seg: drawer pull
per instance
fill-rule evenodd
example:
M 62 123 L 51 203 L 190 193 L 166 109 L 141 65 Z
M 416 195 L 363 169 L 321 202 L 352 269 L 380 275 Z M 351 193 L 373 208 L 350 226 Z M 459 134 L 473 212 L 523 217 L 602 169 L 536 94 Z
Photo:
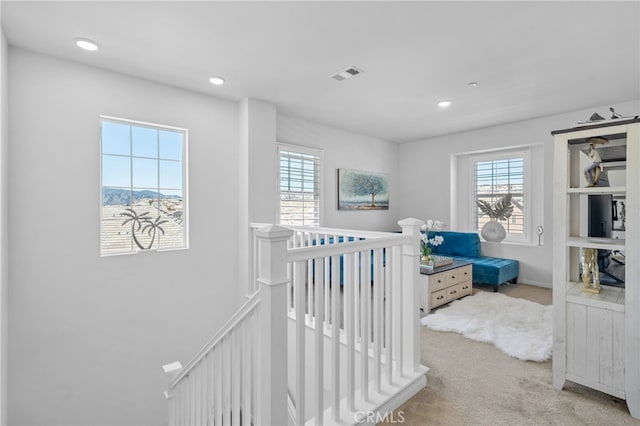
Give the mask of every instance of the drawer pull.
M 444 296 L 440 295 L 441 296 L 437 296 L 436 299 L 439 300 L 440 300 L 444 298 Z
M 451 278 L 454 279 L 456 278 L 455 275 L 452 275 Z
M 438 283 L 442 283 L 442 282 L 439 278 L 437 281 Z
M 465 290 L 469 288 L 468 285 L 466 285 L 461 289 Z
M 464 275 L 468 275 L 468 272 L 464 272 Z
M 452 290 L 451 292 L 450 290 L 450 294 L 452 294 L 452 295 L 457 293 L 457 291 L 456 290 Z

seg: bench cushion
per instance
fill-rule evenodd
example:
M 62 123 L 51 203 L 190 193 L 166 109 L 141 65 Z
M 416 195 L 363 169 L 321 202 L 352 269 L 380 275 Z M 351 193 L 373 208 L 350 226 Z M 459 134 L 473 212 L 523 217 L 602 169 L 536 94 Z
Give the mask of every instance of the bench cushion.
M 433 247 L 433 253 L 435 254 L 453 257 L 455 259 L 473 263 L 473 282 L 487 284 L 500 285 L 517 277 L 519 273 L 519 262 L 516 260 L 481 256 L 481 246 L 480 239 L 477 233 L 472 233 L 449 231 L 429 231 L 428 237 L 432 238 L 437 235 L 441 235 L 445 241 L 439 246 Z
M 472 279 L 474 283 L 480 283 L 498 285 L 505 283 L 517 277 L 519 273 L 519 264 L 518 260 L 500 258 L 486 257 L 472 257 L 452 256 L 454 259 L 473 263 L 473 277 Z

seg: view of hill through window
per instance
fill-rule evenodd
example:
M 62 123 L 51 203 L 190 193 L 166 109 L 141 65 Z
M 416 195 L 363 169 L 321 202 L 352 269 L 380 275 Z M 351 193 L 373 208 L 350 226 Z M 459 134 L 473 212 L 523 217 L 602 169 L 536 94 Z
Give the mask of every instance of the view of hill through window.
M 185 210 L 184 163 L 186 140 L 186 130 L 145 124 L 103 117 L 101 121 L 101 199 L 102 207 L 101 230 L 101 255 L 136 252 L 138 250 L 157 249 L 161 250 L 186 248 L 186 219 Z

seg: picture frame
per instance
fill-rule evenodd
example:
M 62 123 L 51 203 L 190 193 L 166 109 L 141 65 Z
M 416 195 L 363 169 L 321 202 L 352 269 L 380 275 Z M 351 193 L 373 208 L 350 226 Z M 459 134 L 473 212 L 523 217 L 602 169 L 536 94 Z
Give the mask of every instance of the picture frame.
M 389 210 L 389 178 L 387 174 L 383 173 L 364 171 L 349 169 L 337 169 L 338 195 L 338 210 L 351 211 L 374 210 Z

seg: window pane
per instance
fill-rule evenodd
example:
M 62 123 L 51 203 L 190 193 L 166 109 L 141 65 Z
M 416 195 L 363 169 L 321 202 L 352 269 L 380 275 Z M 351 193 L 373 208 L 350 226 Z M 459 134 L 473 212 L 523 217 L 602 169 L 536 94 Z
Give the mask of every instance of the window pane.
M 171 217 L 172 219 L 178 221 L 181 225 L 183 218 L 183 196 L 181 190 L 163 190 L 160 197 L 161 208 L 164 214 Z
M 101 126 L 102 132 L 101 138 L 102 144 L 102 152 L 105 154 L 131 155 L 130 136 L 130 126 L 118 123 L 103 121 Z
M 131 168 L 130 157 L 125 157 L 109 155 L 103 155 L 102 160 L 102 186 L 129 187 L 131 183 Z
M 159 147 L 160 151 L 159 158 L 165 159 L 182 160 L 183 140 L 183 133 L 179 132 L 167 131 L 159 131 Z
M 475 200 L 481 200 L 493 205 L 506 194 L 512 194 L 513 213 L 509 219 L 501 221 L 507 233 L 516 234 L 524 234 L 524 158 L 499 159 L 498 160 L 480 161 L 475 163 Z M 490 220 L 476 205 L 475 212 L 475 223 L 478 230 Z
M 280 223 L 290 225 L 319 226 L 320 199 L 319 194 L 319 156 L 280 150 Z
M 157 160 L 133 158 L 133 173 L 132 186 L 135 188 L 140 188 L 147 187 L 158 188 L 158 162 Z
M 183 187 L 182 176 L 182 162 L 172 161 L 160 160 L 160 188 L 164 188 L 179 189 Z
M 157 158 L 158 156 L 158 130 L 149 128 L 132 126 L 132 152 L 134 156 Z
M 186 132 L 121 123 L 104 120 L 102 124 L 102 189 L 101 254 L 130 253 L 138 250 L 157 249 L 173 249 L 186 247 L 186 219 L 184 201 L 183 163 Z M 160 155 L 165 156 L 161 161 Z
M 132 251 L 131 223 L 122 224 L 128 218 L 121 214 L 127 209 L 131 207 L 129 202 L 131 193 L 130 188 L 104 188 L 102 196 L 101 246 L 101 254 L 113 254 Z

